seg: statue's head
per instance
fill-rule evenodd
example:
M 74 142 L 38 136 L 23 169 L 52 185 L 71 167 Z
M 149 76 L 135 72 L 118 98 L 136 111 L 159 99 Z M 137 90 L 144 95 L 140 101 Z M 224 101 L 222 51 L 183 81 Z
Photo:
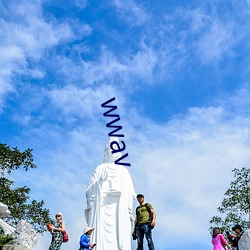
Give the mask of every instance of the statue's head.
M 118 159 L 122 156 L 122 153 L 121 152 L 113 153 L 112 155 L 112 151 L 113 151 L 111 147 L 110 146 L 111 143 L 115 141 L 115 142 L 119 143 L 119 138 L 117 137 L 109 137 L 109 141 L 105 148 L 104 153 L 104 163 L 112 163 Z M 116 144 L 113 144 L 113 149 L 118 149 L 118 148 Z

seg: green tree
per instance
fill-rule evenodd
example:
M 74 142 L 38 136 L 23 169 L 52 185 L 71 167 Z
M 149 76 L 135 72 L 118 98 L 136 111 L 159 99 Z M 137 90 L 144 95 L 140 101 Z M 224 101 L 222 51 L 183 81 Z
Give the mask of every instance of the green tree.
M 223 216 L 213 216 L 210 221 L 211 224 L 220 227 L 223 231 L 227 230 L 229 231 L 233 225 L 238 224 L 247 229 L 250 218 L 250 168 L 243 167 L 242 169 L 233 169 L 232 171 L 234 174 L 234 180 L 230 184 L 230 188 L 225 192 L 223 200 L 221 204 L 216 210 Z
M 14 188 L 14 182 L 5 177 L 10 175 L 12 171 L 16 170 L 22 167 L 27 171 L 28 169 L 37 168 L 33 161 L 32 149 L 28 149 L 23 152 L 19 151 L 18 147 L 11 148 L 5 144 L 0 144 L 0 202 L 6 204 L 11 212 L 11 216 L 4 219 L 11 225 L 15 226 L 19 220 L 23 219 L 30 223 L 36 231 L 36 232 L 41 233 L 46 230 L 45 225 L 53 220 L 49 217 L 49 210 L 44 207 L 44 201 L 30 200 L 29 194 L 31 189 L 25 186 L 18 188 Z

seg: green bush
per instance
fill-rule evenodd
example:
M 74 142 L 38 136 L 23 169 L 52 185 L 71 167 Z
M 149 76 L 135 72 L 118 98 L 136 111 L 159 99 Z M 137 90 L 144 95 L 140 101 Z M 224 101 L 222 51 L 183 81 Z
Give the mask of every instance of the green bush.
M 4 245 L 12 245 L 14 242 L 14 238 L 12 236 L 8 235 L 0 234 L 0 247 L 2 247 Z

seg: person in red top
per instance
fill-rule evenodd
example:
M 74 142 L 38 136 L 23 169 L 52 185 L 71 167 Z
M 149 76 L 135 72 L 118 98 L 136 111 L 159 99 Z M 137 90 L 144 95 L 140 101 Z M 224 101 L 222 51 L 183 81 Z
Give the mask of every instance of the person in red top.
M 225 247 L 226 245 L 229 249 L 233 249 L 232 248 L 228 243 L 224 237 L 223 234 L 221 234 L 220 228 L 216 227 L 213 230 L 212 241 L 213 247 L 214 245 L 213 250 L 223 250 L 227 249 Z

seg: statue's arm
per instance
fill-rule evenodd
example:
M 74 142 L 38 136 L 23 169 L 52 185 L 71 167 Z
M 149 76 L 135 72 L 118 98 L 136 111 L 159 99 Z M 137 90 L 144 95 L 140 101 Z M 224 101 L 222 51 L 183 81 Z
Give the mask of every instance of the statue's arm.
M 92 203 L 95 198 L 99 188 L 100 182 L 101 184 L 102 174 L 102 165 L 99 165 L 94 172 L 90 180 L 86 189 L 86 190 L 87 208 L 91 207 Z
M 91 204 L 95 196 L 95 188 L 96 190 L 95 185 L 96 187 L 95 182 L 96 184 L 94 173 L 90 180 L 86 189 L 86 196 L 87 204 L 87 208 L 90 208 L 91 206 Z

